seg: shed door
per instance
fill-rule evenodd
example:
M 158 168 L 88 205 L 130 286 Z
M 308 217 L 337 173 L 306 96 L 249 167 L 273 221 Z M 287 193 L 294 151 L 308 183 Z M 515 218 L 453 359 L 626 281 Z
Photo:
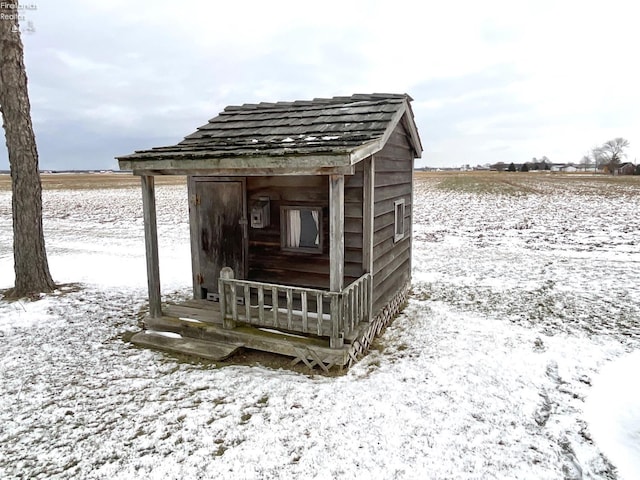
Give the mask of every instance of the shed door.
M 207 181 L 195 181 L 197 230 L 196 229 L 199 260 L 199 276 L 202 288 L 207 289 L 201 293 L 218 293 L 218 280 L 221 268 L 228 266 L 233 269 L 235 277 L 241 279 L 245 278 L 245 226 L 243 182 L 239 181 Z

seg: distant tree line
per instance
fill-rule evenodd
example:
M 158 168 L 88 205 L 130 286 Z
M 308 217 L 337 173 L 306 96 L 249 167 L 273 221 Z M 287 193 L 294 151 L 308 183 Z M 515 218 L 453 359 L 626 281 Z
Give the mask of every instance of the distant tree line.
M 580 170 L 586 171 L 591 168 L 594 171 L 602 171 L 612 174 L 629 174 L 640 175 L 640 165 L 634 165 L 631 163 L 623 163 L 622 161 L 627 155 L 625 151 L 630 145 L 629 141 L 621 137 L 617 137 L 591 149 L 580 161 Z M 521 164 L 498 162 L 490 166 L 492 170 L 513 172 L 546 171 L 554 169 L 553 164 L 547 156 L 543 156 L 539 159 L 534 156 L 531 161 Z M 560 165 L 556 165 L 555 169 L 567 167 Z M 577 168 L 572 162 L 567 165 Z
M 531 161 L 518 166 L 512 162 L 508 165 L 503 162 L 498 162 L 495 164 L 491 165 L 491 169 L 499 171 L 507 171 L 511 172 L 522 171 L 522 172 L 551 170 L 552 164 L 548 157 L 544 156 L 540 159 L 535 158 L 537 157 L 533 157 Z

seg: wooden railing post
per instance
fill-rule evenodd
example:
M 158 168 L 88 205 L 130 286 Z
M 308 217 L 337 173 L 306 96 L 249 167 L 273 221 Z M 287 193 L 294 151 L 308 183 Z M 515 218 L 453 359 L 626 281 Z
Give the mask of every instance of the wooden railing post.
M 228 289 L 225 280 L 233 280 L 234 276 L 233 270 L 229 267 L 223 267 L 220 272 L 219 289 L 219 295 L 221 311 L 223 319 L 223 328 L 228 329 L 233 329 L 236 325 L 236 313 L 237 311 L 235 289 L 235 284 L 231 283 Z M 231 315 L 228 315 L 228 310 L 231 310 Z
M 279 326 L 278 317 L 278 310 L 279 306 L 278 299 L 278 290 L 276 286 L 272 284 L 271 291 L 272 304 L 273 326 L 276 328 L 280 327 Z
M 250 324 L 251 318 L 251 310 L 250 293 L 250 289 L 249 285 L 245 285 L 244 288 L 244 294 L 245 310 L 246 322 Z
M 331 305 L 330 309 L 331 325 L 330 348 L 341 348 L 344 343 L 343 316 L 343 310 L 342 306 L 343 302 L 340 294 L 335 294 L 331 296 Z
M 317 332 L 318 336 L 322 335 L 322 323 L 324 319 L 323 307 L 324 295 L 317 293 L 316 296 L 316 303 L 317 325 Z

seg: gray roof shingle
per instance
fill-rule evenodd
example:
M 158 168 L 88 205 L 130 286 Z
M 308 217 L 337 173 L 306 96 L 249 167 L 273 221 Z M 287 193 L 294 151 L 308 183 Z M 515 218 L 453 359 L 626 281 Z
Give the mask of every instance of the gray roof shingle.
M 206 158 L 270 157 L 347 154 L 383 138 L 390 128 L 394 128 L 401 117 L 408 113 L 410 123 L 415 126 L 409 103 L 412 99 L 407 94 L 357 94 L 345 97 L 322 98 L 306 101 L 248 104 L 227 107 L 220 113 L 176 145 L 137 151 L 133 154 L 117 158 L 123 160 L 201 159 Z M 422 152 L 416 130 L 413 141 L 417 156 Z

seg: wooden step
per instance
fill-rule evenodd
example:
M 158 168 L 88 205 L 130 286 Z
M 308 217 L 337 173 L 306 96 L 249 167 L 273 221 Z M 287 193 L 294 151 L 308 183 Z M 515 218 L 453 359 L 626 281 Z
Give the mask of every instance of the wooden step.
M 210 343 L 220 343 L 224 345 L 238 345 L 247 349 L 268 352 L 293 357 L 295 362 L 308 360 L 313 361 L 320 359 L 324 366 L 320 367 L 326 370 L 333 365 L 343 367 L 349 359 L 349 345 L 334 349 L 330 348 L 328 339 L 291 335 L 269 329 L 251 327 L 244 325 L 240 325 L 233 329 L 226 329 L 209 323 L 188 321 L 173 317 L 163 316 L 159 318 L 146 317 L 143 322 L 150 331 L 161 331 L 168 335 L 174 331 L 176 336 L 181 335 L 183 339 L 197 339 L 201 342 Z
M 144 331 L 136 334 L 131 338 L 131 342 L 136 345 L 144 347 L 199 357 L 215 361 L 221 361 L 226 359 L 244 346 L 243 344 L 217 341 L 213 340 L 200 340 L 192 338 L 179 336 L 169 332 Z

